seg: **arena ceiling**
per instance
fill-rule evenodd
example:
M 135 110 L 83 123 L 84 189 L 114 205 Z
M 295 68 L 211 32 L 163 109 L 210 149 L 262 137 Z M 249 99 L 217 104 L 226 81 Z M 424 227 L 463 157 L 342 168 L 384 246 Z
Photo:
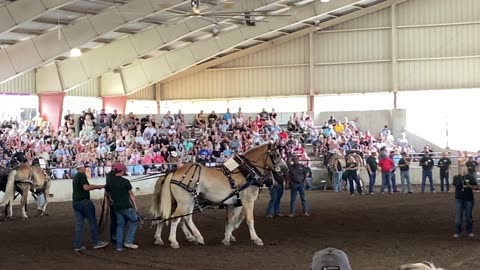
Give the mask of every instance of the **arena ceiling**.
M 278 40 L 292 39 L 301 34 L 355 18 L 405 0 L 331 0 L 327 2 L 316 0 L 203 0 L 197 10 L 192 10 L 193 0 L 4 0 L 0 0 L 0 83 L 33 69 L 37 69 L 37 88 L 44 92 L 61 90 L 66 91 L 93 79 L 102 77 L 102 85 L 116 89 L 108 95 L 130 94 L 142 88 L 192 69 L 240 52 L 271 45 Z M 246 20 L 244 11 L 257 12 L 255 26 Z M 82 54 L 75 57 L 71 56 L 72 49 L 79 49 Z M 219 17 L 209 17 L 210 13 L 220 13 Z

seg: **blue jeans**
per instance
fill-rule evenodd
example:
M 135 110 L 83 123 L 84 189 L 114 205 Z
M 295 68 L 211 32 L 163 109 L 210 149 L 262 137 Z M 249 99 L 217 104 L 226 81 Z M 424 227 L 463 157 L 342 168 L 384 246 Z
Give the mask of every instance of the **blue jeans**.
M 339 171 L 334 173 L 334 183 L 333 187 L 335 192 L 340 192 L 341 190 L 342 183 L 343 179 L 342 180 L 343 171 Z
M 421 188 L 421 192 L 424 192 L 425 189 L 426 179 L 429 178 L 430 186 L 431 193 L 432 192 L 434 191 L 433 178 L 432 174 L 432 170 L 422 170 L 422 179 Z
M 449 189 L 449 174 L 448 170 L 447 172 L 440 171 L 440 177 L 441 191 L 443 192 L 445 190 L 444 187 L 446 184 L 446 190 L 448 193 Z
M 83 226 L 85 217 L 89 223 L 90 229 L 93 245 L 99 244 L 99 239 L 98 228 L 96 220 L 95 207 L 93 203 L 89 200 L 84 200 L 80 201 L 73 201 L 73 206 L 75 217 L 75 237 L 74 248 L 77 249 L 81 248 L 83 244 Z
M 312 181 L 312 178 L 311 177 L 307 177 L 306 182 L 306 190 L 314 189 L 313 188 Z
M 373 193 L 374 192 L 374 188 L 376 180 L 376 171 L 371 173 L 374 173 L 370 175 L 369 176 L 369 193 Z
M 117 220 L 117 224 L 116 235 L 117 241 L 116 245 L 118 250 L 122 250 L 124 242 L 127 244 L 133 244 L 134 239 L 138 224 L 138 218 L 136 210 L 134 208 L 124 209 L 125 210 L 116 211 Z M 125 227 L 128 222 L 130 222 L 128 230 L 125 237 L 125 241 L 123 241 L 123 234 Z
M 268 207 L 266 211 L 266 215 L 268 216 L 272 216 L 280 214 L 280 202 L 283 195 L 284 189 L 283 185 L 277 184 L 269 188 L 271 199 L 270 199 Z
M 354 173 L 350 172 L 348 177 L 349 187 L 350 194 L 354 194 L 355 189 L 354 188 L 354 182 L 355 182 L 357 190 L 358 193 L 360 194 L 364 193 L 363 192 L 360 182 L 359 177 L 357 174 L 352 174 Z
M 291 193 L 290 210 L 290 214 L 294 214 L 295 212 L 295 204 L 297 195 L 297 191 L 300 195 L 301 201 L 302 202 L 303 212 L 306 213 L 308 212 L 308 208 L 305 191 L 305 185 L 303 184 L 293 183 L 290 185 Z
M 391 193 L 390 177 L 391 172 L 382 172 L 382 181 L 381 192 L 383 193 L 385 191 L 385 187 L 389 188 L 388 189 L 388 192 Z
M 117 216 L 115 210 L 114 212 L 113 206 L 110 206 L 110 241 L 112 242 L 116 241 L 117 219 Z
M 393 192 L 397 192 L 396 178 L 396 174 L 395 172 L 397 171 L 393 170 L 390 174 L 390 180 L 388 181 L 391 181 L 391 187 Z
M 466 223 L 466 230 L 468 234 L 473 232 L 473 221 L 472 214 L 474 205 L 474 201 L 463 201 L 465 200 L 456 199 L 455 204 L 455 208 L 456 212 L 455 217 L 455 233 L 460 235 L 462 231 L 463 215 L 465 215 Z
M 409 171 L 400 171 L 400 178 L 402 185 L 402 192 L 411 192 L 411 188 L 410 173 Z

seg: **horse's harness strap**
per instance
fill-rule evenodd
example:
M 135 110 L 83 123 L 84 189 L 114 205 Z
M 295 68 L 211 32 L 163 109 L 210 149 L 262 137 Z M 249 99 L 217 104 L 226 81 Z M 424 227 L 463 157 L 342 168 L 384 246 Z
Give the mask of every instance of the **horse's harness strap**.
M 227 178 L 231 188 L 233 191 L 228 197 L 221 202 L 222 203 L 229 199 L 233 196 L 236 196 L 236 201 L 235 206 L 237 207 L 242 206 L 242 204 L 240 196 L 240 191 L 231 176 L 231 171 L 226 167 L 222 165 L 223 172 L 224 174 Z M 249 185 L 247 181 L 246 185 Z
M 199 195 L 197 191 L 201 173 L 201 166 L 195 164 L 188 169 L 181 178 L 180 180 L 171 179 L 171 183 L 176 185 L 184 189 L 188 192 L 193 194 L 194 198 L 195 204 L 194 208 L 201 212 L 203 209 L 202 210 L 202 205 L 199 201 Z M 187 184 L 186 184 L 182 181 L 185 179 L 189 172 L 193 167 L 194 169 L 192 175 Z M 194 179 L 198 169 L 198 175 L 193 188 L 191 185 L 194 180 Z
M 261 183 L 265 176 L 261 174 L 261 172 L 247 159 L 242 155 L 237 155 L 236 153 L 233 157 L 233 158 L 239 165 L 240 163 L 239 169 L 243 176 L 246 178 L 249 185 L 261 186 Z

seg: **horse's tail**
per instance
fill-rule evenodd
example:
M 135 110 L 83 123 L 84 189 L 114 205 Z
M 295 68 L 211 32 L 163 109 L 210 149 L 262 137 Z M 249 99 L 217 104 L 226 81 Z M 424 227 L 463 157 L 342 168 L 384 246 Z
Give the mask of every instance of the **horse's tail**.
M 162 213 L 161 210 L 162 184 L 163 186 L 164 181 L 168 174 L 167 175 L 163 175 L 158 178 L 154 188 L 153 197 L 153 201 L 152 205 L 150 209 L 150 213 L 156 218 L 156 217 L 160 217 Z
M 15 179 L 17 172 L 16 170 L 12 170 L 8 175 L 6 188 L 5 189 L 5 194 L 3 202 L 0 205 L 4 206 L 2 205 L 12 204 L 14 199 L 14 193 Z
M 164 181 L 162 191 L 161 189 L 160 210 L 163 218 L 166 219 L 170 218 L 172 210 L 172 202 L 171 185 L 171 181 L 174 174 L 170 172 L 166 177 Z

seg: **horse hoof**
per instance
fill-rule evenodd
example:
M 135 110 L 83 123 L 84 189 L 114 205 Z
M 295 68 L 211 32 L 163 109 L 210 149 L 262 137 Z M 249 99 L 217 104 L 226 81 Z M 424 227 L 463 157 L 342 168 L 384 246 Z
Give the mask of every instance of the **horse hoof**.
M 233 235 L 230 237 L 230 241 L 234 242 L 238 241 L 236 239 Z
M 198 240 L 196 244 L 198 245 L 205 246 L 205 243 L 203 239 L 199 240 Z
M 226 246 L 230 246 L 231 245 L 230 241 L 224 240 L 222 240 L 221 243 Z
M 172 243 L 170 244 L 171 248 L 176 249 L 180 248 L 179 247 L 179 244 L 177 243 Z
M 264 245 L 262 240 L 259 238 L 255 240 L 254 239 L 254 244 L 258 246 L 263 246 Z
M 154 244 L 157 245 L 164 245 L 164 243 L 162 239 L 155 239 L 155 240 Z
M 186 238 L 187 242 L 192 243 L 197 243 L 198 242 L 196 238 L 194 237 L 190 237 Z

